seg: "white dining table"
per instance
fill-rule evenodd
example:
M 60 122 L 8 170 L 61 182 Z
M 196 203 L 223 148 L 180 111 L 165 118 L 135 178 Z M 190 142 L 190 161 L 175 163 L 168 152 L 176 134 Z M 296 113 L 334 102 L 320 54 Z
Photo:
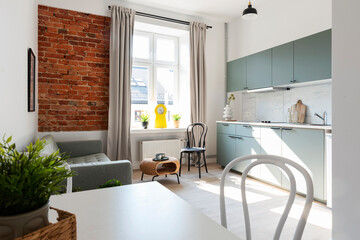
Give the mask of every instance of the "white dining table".
M 155 240 L 168 239 L 175 240 L 231 240 L 239 239 L 236 235 L 205 215 L 172 192 L 157 182 L 149 182 L 109 188 L 79 192 L 61 195 L 52 196 L 49 205 L 75 214 L 77 222 L 77 236 L 79 240 L 118 240 L 142 240 L 140 239 Z

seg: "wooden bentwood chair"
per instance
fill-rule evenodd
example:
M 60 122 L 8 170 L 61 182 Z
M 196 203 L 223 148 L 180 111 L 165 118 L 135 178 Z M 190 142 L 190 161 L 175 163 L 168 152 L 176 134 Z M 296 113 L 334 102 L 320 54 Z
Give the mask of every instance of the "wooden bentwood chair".
M 190 155 L 193 154 L 197 154 L 197 162 L 199 170 L 199 178 L 201 178 L 201 155 L 202 153 L 205 169 L 208 174 L 208 170 L 207 168 L 205 152 L 206 150 L 205 146 L 206 142 L 205 141 L 208 129 L 208 127 L 203 123 L 193 123 L 188 126 L 187 131 L 187 139 L 188 139 L 186 148 L 181 149 L 180 156 L 180 165 L 179 176 L 181 176 L 181 169 L 183 154 L 187 153 L 188 159 L 188 171 L 190 171 Z
M 301 239 L 306 223 L 312 205 L 313 197 L 313 183 L 310 174 L 303 167 L 291 160 L 279 156 L 269 155 L 263 155 L 251 155 L 234 159 L 224 169 L 221 177 L 220 188 L 220 203 L 221 223 L 226 229 L 227 227 L 226 213 L 225 204 L 224 187 L 226 176 L 231 168 L 238 163 L 250 160 L 257 159 L 247 166 L 242 175 L 241 180 L 241 191 L 246 233 L 246 239 L 251 240 L 251 232 L 248 207 L 245 190 L 245 181 L 250 170 L 255 166 L 261 164 L 271 164 L 280 167 L 288 176 L 290 180 L 290 194 L 286 206 L 277 226 L 273 239 L 279 239 L 285 223 L 295 198 L 296 192 L 296 182 L 293 174 L 287 166 L 291 166 L 298 170 L 304 177 L 306 182 L 307 191 L 305 203 L 301 216 L 296 228 L 293 239 L 297 240 Z

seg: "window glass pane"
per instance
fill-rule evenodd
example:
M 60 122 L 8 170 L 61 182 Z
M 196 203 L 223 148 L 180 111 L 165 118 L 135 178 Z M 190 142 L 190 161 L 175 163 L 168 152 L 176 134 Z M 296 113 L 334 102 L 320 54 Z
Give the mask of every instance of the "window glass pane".
M 148 104 L 149 94 L 149 82 L 150 72 L 149 67 L 143 66 L 133 66 L 132 70 L 131 87 L 131 100 L 132 104 Z
M 141 35 L 138 35 L 134 34 L 133 41 L 133 57 L 136 58 L 146 59 L 150 59 L 150 37 Z
M 171 39 L 161 38 L 157 38 L 156 41 L 156 60 L 160 61 L 175 62 L 175 52 L 176 44 L 175 40 Z
M 167 68 L 159 67 L 157 68 L 156 69 L 156 87 L 157 103 L 159 104 L 174 105 L 175 93 L 176 73 L 174 69 L 170 68 Z

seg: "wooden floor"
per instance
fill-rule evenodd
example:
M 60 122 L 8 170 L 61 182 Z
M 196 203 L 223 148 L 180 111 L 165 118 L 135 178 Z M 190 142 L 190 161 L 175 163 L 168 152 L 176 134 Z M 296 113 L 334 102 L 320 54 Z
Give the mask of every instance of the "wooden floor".
M 220 224 L 219 195 L 219 185 L 222 168 L 218 165 L 213 163 L 208 166 L 209 173 L 205 173 L 204 167 L 202 170 L 202 178 L 198 179 L 198 169 L 192 167 L 190 173 L 184 167 L 180 180 L 180 184 L 177 184 L 176 176 L 171 175 L 166 178 L 163 175 L 154 179 L 208 216 Z M 272 239 L 279 219 L 286 203 L 288 196 L 288 192 L 282 190 L 251 179 L 246 182 L 252 233 L 253 240 Z M 245 239 L 245 234 L 241 202 L 240 185 L 241 175 L 236 173 L 230 173 L 227 180 L 225 193 L 226 197 L 228 228 L 243 239 Z M 331 239 L 331 227 L 332 217 L 331 210 L 322 204 L 314 203 L 304 232 L 303 239 L 312 239 L 316 240 L 325 239 Z M 286 223 L 284 229 L 281 239 L 292 239 L 293 234 L 305 200 L 302 196 L 298 196 L 295 201 Z M 141 174 L 140 170 L 134 170 L 133 183 L 140 183 Z M 151 181 L 151 176 L 144 175 L 144 182 Z

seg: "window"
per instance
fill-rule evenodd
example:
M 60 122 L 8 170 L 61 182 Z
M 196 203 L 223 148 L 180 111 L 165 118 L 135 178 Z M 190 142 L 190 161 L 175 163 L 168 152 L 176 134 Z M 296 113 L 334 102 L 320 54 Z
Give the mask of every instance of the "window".
M 154 110 L 157 104 L 164 104 L 168 111 L 167 115 L 168 127 L 172 127 L 171 115 L 177 113 L 183 115 L 190 115 L 182 112 L 184 107 L 180 105 L 179 95 L 181 87 L 179 87 L 179 37 L 151 32 L 135 30 L 133 41 L 133 63 L 131 83 L 132 128 L 141 128 L 141 121 L 140 117 L 141 113 L 146 112 L 151 116 L 149 129 L 154 125 L 150 124 L 155 120 Z

